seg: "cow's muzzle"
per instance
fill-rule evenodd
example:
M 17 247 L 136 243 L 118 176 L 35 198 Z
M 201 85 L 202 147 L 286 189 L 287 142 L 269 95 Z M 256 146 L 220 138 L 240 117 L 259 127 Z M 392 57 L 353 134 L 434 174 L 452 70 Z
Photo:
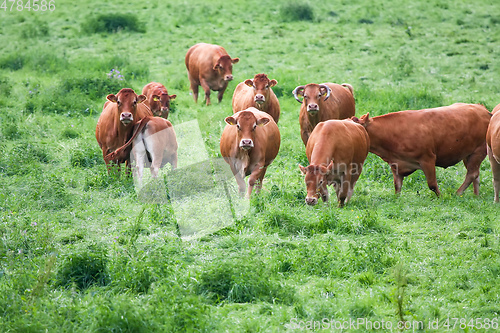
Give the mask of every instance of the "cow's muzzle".
M 314 114 L 318 112 L 319 110 L 319 105 L 314 103 L 312 103 L 307 105 L 307 112 L 310 112 L 308 113 Z
M 120 122 L 121 122 L 125 125 L 126 125 L 133 121 L 133 117 L 132 113 L 126 112 L 120 114 Z
M 254 147 L 254 144 L 252 140 L 250 139 L 242 139 L 240 142 L 239 147 L 245 150 L 246 150 L 250 149 Z
M 257 94 L 256 96 L 255 94 L 254 100 L 256 103 L 261 104 L 265 102 L 265 96 L 261 94 Z
M 233 79 L 233 75 L 229 74 L 230 75 L 225 75 L 224 80 L 227 81 L 232 81 Z
M 305 201 L 307 205 L 313 206 L 317 204 L 318 203 L 318 199 L 314 197 L 306 197 Z

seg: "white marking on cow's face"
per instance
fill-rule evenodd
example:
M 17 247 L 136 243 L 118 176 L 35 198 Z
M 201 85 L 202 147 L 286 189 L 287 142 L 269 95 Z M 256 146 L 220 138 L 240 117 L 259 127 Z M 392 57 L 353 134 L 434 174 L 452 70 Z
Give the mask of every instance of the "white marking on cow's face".
M 261 104 L 265 102 L 265 96 L 261 94 L 256 94 L 254 98 L 254 101 L 259 104 Z
M 129 112 L 124 112 L 120 114 L 120 122 L 122 122 L 125 126 L 133 121 L 133 114 Z

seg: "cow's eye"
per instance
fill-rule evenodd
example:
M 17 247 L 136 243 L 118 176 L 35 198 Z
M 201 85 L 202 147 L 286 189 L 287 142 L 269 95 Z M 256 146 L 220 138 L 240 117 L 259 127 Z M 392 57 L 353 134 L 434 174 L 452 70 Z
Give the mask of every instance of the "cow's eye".
M 117 103 L 118 107 L 119 106 L 121 105 L 121 101 L 118 100 Z
M 267 85 L 266 84 L 265 89 L 269 89 L 269 85 Z
M 255 123 L 253 126 L 253 130 L 255 130 L 257 126 Z
M 241 130 L 240 126 L 241 125 L 237 124 L 237 129 L 240 130 Z

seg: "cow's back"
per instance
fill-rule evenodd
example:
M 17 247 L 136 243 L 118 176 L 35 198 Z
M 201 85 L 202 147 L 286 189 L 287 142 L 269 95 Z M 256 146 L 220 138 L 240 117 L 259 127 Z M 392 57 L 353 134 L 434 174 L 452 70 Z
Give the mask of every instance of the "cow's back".
M 325 120 L 332 119 L 346 119 L 355 116 L 355 101 L 352 93 L 350 89 L 341 85 L 333 83 L 325 83 L 331 90 L 331 94 L 329 99 L 324 103 L 328 103 L 330 113 L 324 115 Z
M 490 113 L 482 105 L 458 103 L 453 105 L 430 109 L 401 111 L 371 118 L 372 121 L 366 128 L 371 140 L 371 151 L 380 156 L 388 154 L 404 159 L 417 160 L 422 153 L 431 153 L 436 155 L 436 166 L 447 167 L 455 164 L 462 160 L 480 146 L 485 144 L 486 133 L 490 117 Z
M 312 132 L 306 147 L 306 154 L 311 164 L 318 165 L 324 163 L 328 164 L 331 158 L 336 163 L 344 163 L 348 166 L 352 163 L 359 164 L 363 163 L 369 151 L 370 141 L 368 134 L 362 125 L 357 124 L 350 120 L 330 120 L 319 123 Z
M 240 82 L 236 87 L 233 94 L 232 101 L 232 105 L 233 113 L 246 109 L 246 108 L 254 106 L 254 99 L 253 88 L 247 86 L 244 82 Z
M 212 71 L 213 67 L 213 60 L 215 55 L 228 55 L 224 48 L 218 45 L 203 43 L 198 43 L 191 47 L 186 54 L 185 61 L 186 67 L 190 74 L 193 78 L 197 78 L 201 75 L 206 71 Z

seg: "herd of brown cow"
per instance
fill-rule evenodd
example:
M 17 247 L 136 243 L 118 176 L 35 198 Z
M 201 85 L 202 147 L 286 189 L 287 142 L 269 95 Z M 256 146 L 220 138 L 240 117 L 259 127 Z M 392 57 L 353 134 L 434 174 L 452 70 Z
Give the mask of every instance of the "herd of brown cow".
M 350 199 L 368 153 L 374 153 L 388 163 L 393 173 L 395 192 L 400 193 L 404 177 L 419 169 L 423 171 L 430 189 L 439 195 L 435 167 L 448 167 L 463 161 L 467 171 L 464 182 L 456 192 L 461 195 L 472 182 L 475 195 L 479 194 L 479 168 L 487 154 L 491 163 L 494 187 L 494 201 L 499 202 L 500 180 L 500 104 L 490 113 L 483 105 L 457 103 L 452 105 L 429 109 L 401 111 L 373 117 L 368 114 L 356 118 L 353 88 L 350 84 L 311 83 L 294 88 L 293 95 L 301 105 L 299 117 L 301 137 L 305 145 L 309 166 L 298 166 L 305 177 L 307 192 L 305 201 L 309 205 L 316 205 L 320 196 L 325 203 L 329 200 L 327 185 L 334 185 L 339 206 L 343 206 Z M 136 160 L 134 171 L 140 182 L 147 155 L 151 162 L 151 175 L 156 177 L 160 168 L 168 163 L 177 168 L 177 143 L 173 125 L 167 120 L 171 101 L 177 95 L 169 95 L 162 83 L 152 82 L 144 87 L 140 96 L 128 87 L 108 96 L 96 126 L 96 138 L 102 150 L 108 171 L 112 170 L 110 161 L 119 166 L 126 162 L 127 172 L 131 169 L 130 155 Z M 278 126 L 280 107 L 278 99 L 272 90 L 278 81 L 269 79 L 266 74 L 259 74 L 238 84 L 232 98 L 233 115 L 225 118 L 226 125 L 220 138 L 220 152 L 235 176 L 240 193 L 250 197 L 254 187 L 256 192 L 260 190 L 267 168 L 277 156 L 281 140 Z M 222 46 L 200 43 L 187 50 L 185 61 L 193 97 L 197 103 L 199 85 L 205 92 L 205 102 L 209 106 L 211 90 L 218 91 L 218 102 L 222 100 L 229 81 L 233 80 L 232 67 L 240 59 L 230 57 Z M 249 175 L 248 187 L 243 180 Z

